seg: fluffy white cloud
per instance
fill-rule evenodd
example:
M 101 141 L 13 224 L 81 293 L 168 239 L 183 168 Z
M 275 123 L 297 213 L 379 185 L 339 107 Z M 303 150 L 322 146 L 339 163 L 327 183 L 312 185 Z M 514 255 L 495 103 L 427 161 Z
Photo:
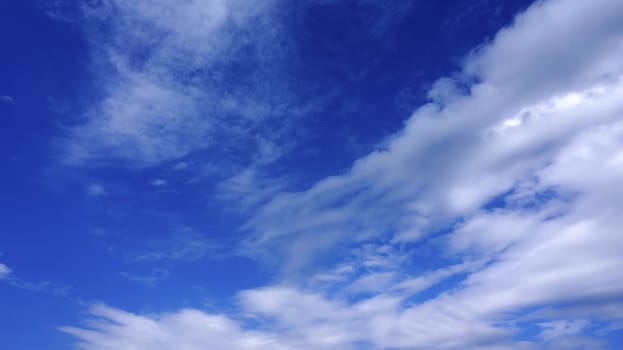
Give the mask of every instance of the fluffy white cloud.
M 620 20 L 621 6 L 619 1 L 604 0 L 598 5 L 579 5 L 572 1 L 555 0 L 537 3 L 517 18 L 513 25 L 501 31 L 492 42 L 474 53 L 465 63 L 464 78 L 474 80 L 467 95 L 445 94 L 414 112 L 402 131 L 393 137 L 386 148 L 359 159 L 348 174 L 324 179 L 305 192 L 283 193 L 261 209 L 247 225 L 257 234 L 248 243 L 260 252 L 274 244 L 289 260 L 292 267 L 305 264 L 306 259 L 342 241 L 362 241 L 371 237 L 392 235 L 395 241 L 412 241 L 446 225 L 457 217 L 470 214 L 497 196 L 513 189 L 520 183 L 533 177 L 556 157 L 566 144 L 588 128 L 606 127 L 620 118 L 621 90 L 623 24 Z M 445 79 L 443 86 L 452 83 Z

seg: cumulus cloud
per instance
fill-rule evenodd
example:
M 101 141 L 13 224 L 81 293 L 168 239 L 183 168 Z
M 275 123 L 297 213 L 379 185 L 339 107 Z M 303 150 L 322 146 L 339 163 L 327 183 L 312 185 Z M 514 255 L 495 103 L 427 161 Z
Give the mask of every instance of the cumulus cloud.
M 281 283 L 239 293 L 240 315 L 214 316 L 192 311 L 152 317 L 134 315 L 106 308 L 93 311 L 102 321 L 84 329 L 65 328 L 84 342 L 79 346 L 88 350 L 111 349 L 123 343 L 136 348 L 185 348 L 166 344 L 171 334 L 192 317 L 195 321 L 178 340 L 192 350 L 195 339 L 233 349 L 240 345 L 221 344 L 223 334 L 243 339 L 259 336 L 265 349 L 339 349 L 358 348 L 385 349 L 559 349 L 579 347 L 597 349 L 604 345 L 597 339 L 588 339 L 585 332 L 596 318 L 607 333 L 623 320 L 623 283 L 618 272 L 623 266 L 623 217 L 623 121 L 623 3 L 616 0 L 598 0 L 588 3 L 571 0 L 552 0 L 536 3 L 466 60 L 462 74 L 466 81 L 474 81 L 463 94 L 450 79 L 440 80 L 431 93 L 432 102 L 416 110 L 399 133 L 394 135 L 386 147 L 359 159 L 348 173 L 324 179 L 306 191 L 282 193 L 263 206 L 245 226 L 254 236 L 245 243 L 248 251 L 282 258 L 285 276 L 296 275 L 316 254 L 353 243 L 367 243 L 329 270 L 316 273 L 303 284 Z M 439 254 L 433 266 L 418 266 L 418 254 Z M 534 337 L 520 336 L 523 323 L 543 330 Z M 224 333 L 215 333 L 209 325 L 219 325 Z

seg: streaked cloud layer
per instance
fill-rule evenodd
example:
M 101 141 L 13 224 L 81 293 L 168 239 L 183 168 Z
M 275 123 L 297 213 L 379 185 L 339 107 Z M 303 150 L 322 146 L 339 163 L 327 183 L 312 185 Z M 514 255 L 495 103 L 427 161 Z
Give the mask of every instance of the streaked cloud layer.
M 139 178 L 148 199 L 212 188 L 200 194 L 233 217 L 231 226 L 208 226 L 228 234 L 198 232 L 195 221 L 214 220 L 207 210 L 189 217 L 160 208 L 137 218 L 167 216 L 166 225 L 174 233 L 137 245 L 143 248 L 117 253 L 124 236 L 108 247 L 130 265 L 149 271 L 150 275 L 120 272 L 125 278 L 159 291 L 157 281 L 178 274 L 190 279 L 182 270 L 201 267 L 189 264 L 209 260 L 224 271 L 224 280 L 206 279 L 206 290 L 243 277 L 226 262 L 233 255 L 271 272 L 264 281 L 226 290 L 230 303 L 202 307 L 194 304 L 113 306 L 107 299 L 89 305 L 87 319 L 60 327 L 80 350 L 138 349 L 468 349 L 615 349 L 623 327 L 623 217 L 623 26 L 623 2 L 616 0 L 551 0 L 535 2 L 461 60 L 459 69 L 438 77 L 424 94 L 425 101 L 410 114 L 399 130 L 368 148 L 343 171 L 301 179 L 307 164 L 289 168 L 287 162 L 303 155 L 314 136 L 310 124 L 337 101 L 342 92 L 328 92 L 312 101 L 289 73 L 297 44 L 279 14 L 296 7 L 286 1 L 255 2 L 210 0 L 156 2 L 113 0 L 86 4 L 81 10 L 87 21 L 83 28 L 92 52 L 98 98 L 87 107 L 81 123 L 66 128 L 60 142 L 60 166 L 92 173 L 119 167 Z M 111 203 L 129 188 L 90 180 L 82 188 L 91 202 Z M 397 20 L 400 11 L 417 11 L 417 6 L 395 7 L 390 3 L 382 12 Z M 391 30 L 379 24 L 365 36 L 391 36 Z M 0 263 L 0 281 L 12 277 L 12 270 Z M 122 223 L 125 215 L 108 208 L 107 215 Z M 338 6 L 340 1 L 320 1 L 313 6 Z M 107 31 L 88 32 L 105 22 Z M 186 290 L 199 287 L 180 284 L 173 287 Z

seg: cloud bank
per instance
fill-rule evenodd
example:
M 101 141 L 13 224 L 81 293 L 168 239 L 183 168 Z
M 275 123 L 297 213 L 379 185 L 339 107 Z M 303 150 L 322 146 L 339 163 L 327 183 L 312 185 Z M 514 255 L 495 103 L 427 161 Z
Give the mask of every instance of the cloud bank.
M 282 193 L 260 208 L 244 227 L 253 235 L 243 245 L 248 252 L 264 258 L 267 251 L 279 261 L 287 281 L 238 293 L 239 313 L 219 316 L 196 310 L 186 310 L 164 315 L 137 315 L 100 305 L 91 310 L 95 320 L 81 328 L 63 328 L 80 340 L 79 349 L 197 349 L 202 348 L 257 349 L 597 349 L 606 346 L 599 336 L 610 332 L 623 318 L 623 282 L 618 273 L 623 267 L 623 188 L 623 29 L 623 3 L 616 0 L 577 1 L 553 0 L 536 3 L 466 59 L 461 74 L 441 79 L 430 92 L 431 102 L 417 109 L 386 147 L 359 159 L 346 174 L 330 177 L 301 192 Z M 307 268 L 316 255 L 339 248 L 345 259 L 307 278 L 288 278 Z M 168 155 L 138 142 L 133 156 L 155 160 Z M 438 255 L 437 266 L 420 266 L 417 259 L 425 251 Z M 182 98 L 174 106 L 183 111 L 192 104 Z M 535 335 L 522 332 L 527 327 L 537 328 Z M 138 122 L 123 129 L 131 134 Z M 214 29 L 224 19 L 214 17 Z

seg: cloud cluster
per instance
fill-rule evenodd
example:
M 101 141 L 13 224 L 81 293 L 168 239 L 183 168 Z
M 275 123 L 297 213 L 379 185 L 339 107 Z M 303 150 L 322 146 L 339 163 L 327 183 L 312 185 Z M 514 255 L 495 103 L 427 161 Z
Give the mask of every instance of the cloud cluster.
M 395 242 L 415 240 L 446 226 L 458 217 L 469 215 L 500 195 L 517 188 L 521 183 L 529 180 L 557 157 L 566 144 L 590 128 L 606 128 L 620 117 L 620 75 L 623 70 L 621 38 L 620 4 L 607 0 L 600 6 L 574 4 L 564 1 L 538 3 L 516 18 L 514 25 L 499 32 L 492 42 L 476 51 L 467 59 L 461 80 L 473 82 L 465 95 L 444 94 L 415 111 L 401 132 L 393 136 L 387 147 L 358 160 L 347 174 L 327 178 L 303 192 L 283 193 L 258 211 L 246 227 L 256 234 L 248 245 L 262 249 L 275 244 L 289 257 L 292 266 L 303 264 L 307 257 L 343 241 L 361 241 L 376 237 L 391 236 Z M 444 91 L 451 81 L 443 78 Z M 454 79 L 454 85 L 465 84 Z M 450 90 L 462 91 L 460 86 Z
M 120 348 L 153 349 L 245 348 L 280 349 L 598 349 L 606 345 L 599 337 L 615 330 L 623 317 L 623 282 L 618 273 L 623 267 L 623 188 L 623 27 L 623 3 L 617 0 L 586 1 L 552 0 L 536 3 L 467 59 L 459 78 L 443 78 L 430 94 L 433 101 L 415 111 L 401 132 L 393 136 L 386 148 L 359 159 L 348 173 L 324 179 L 305 192 L 283 193 L 262 207 L 245 227 L 254 235 L 245 243 L 247 250 L 261 256 L 263 251 L 279 257 L 286 276 L 295 275 L 317 254 L 354 242 L 362 246 L 327 271 L 321 271 L 299 284 L 283 283 L 240 292 L 240 314 L 225 316 L 187 310 L 162 316 L 139 316 L 104 307 L 93 309 L 99 320 L 84 328 L 64 328 L 83 342 L 78 347 L 87 350 Z M 434 266 L 418 267 L 417 254 L 427 249 L 439 255 Z M 526 324 L 541 330 L 534 335 L 521 334 Z
M 86 39 L 89 43 L 92 55 L 90 66 L 94 76 L 94 103 L 84 113 L 81 123 L 68 129 L 63 145 L 66 161 L 71 164 L 98 164 L 109 162 L 122 162 L 125 166 L 140 167 L 151 166 L 186 156 L 190 152 L 218 147 L 221 152 L 231 146 L 229 139 L 245 139 L 249 130 L 267 116 L 281 117 L 289 112 L 287 106 L 275 104 L 256 95 L 265 88 L 271 87 L 274 97 L 279 89 L 271 84 L 267 76 L 272 74 L 264 64 L 265 60 L 274 60 L 276 49 L 267 43 L 275 38 L 277 31 L 270 19 L 271 1 L 258 2 L 242 0 L 229 1 L 217 0 L 175 1 L 144 1 L 106 0 L 94 2 L 85 1 L 79 6 Z M 268 142 L 266 137 L 257 136 L 259 142 Z M 241 75 L 238 70 L 247 70 L 249 74 Z

